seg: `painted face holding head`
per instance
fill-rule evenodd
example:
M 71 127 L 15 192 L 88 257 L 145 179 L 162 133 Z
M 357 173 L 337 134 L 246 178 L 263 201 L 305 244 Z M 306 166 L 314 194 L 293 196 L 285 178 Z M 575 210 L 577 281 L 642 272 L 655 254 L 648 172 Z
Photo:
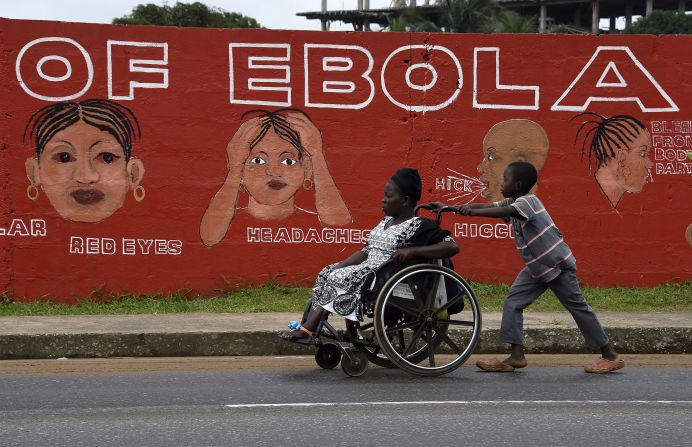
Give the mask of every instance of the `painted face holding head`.
M 128 191 L 132 190 L 136 200 L 141 201 L 146 193 L 140 184 L 144 174 L 143 162 L 131 155 L 134 136 L 139 136 L 139 126 L 133 113 L 128 108 L 108 100 L 90 99 L 79 102 L 63 102 L 50 105 L 39 110 L 31 118 L 24 133 L 34 142 L 36 156 L 28 158 L 25 163 L 28 180 L 27 196 L 32 200 L 38 200 L 41 190 L 59 215 L 69 221 L 95 223 L 106 219 L 123 206 Z
M 254 218 L 262 220 L 278 220 L 286 218 L 296 211 L 295 194 L 301 189 L 314 190 L 316 212 L 321 222 L 330 225 L 345 225 L 351 222 L 351 216 L 330 174 L 324 157 L 321 133 L 304 112 L 296 109 L 280 109 L 275 111 L 251 110 L 241 117 L 242 123 L 227 145 L 228 174 L 224 183 L 212 199 L 202 219 L 200 226 L 200 237 L 205 245 L 211 246 L 221 241 L 225 236 L 236 212 L 239 193 L 246 193 L 248 198 L 246 212 Z

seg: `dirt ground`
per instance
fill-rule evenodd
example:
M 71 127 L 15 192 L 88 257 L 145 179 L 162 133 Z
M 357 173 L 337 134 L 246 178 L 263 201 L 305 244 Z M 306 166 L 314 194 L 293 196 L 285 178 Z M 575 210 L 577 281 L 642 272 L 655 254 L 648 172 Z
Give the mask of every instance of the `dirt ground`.
M 135 373 L 229 371 L 285 369 L 313 369 L 318 368 L 312 356 L 287 356 L 283 357 L 258 356 L 254 357 L 172 357 L 156 358 L 152 357 L 140 358 L 16 360 L 0 360 L 0 375 L 27 375 L 72 373 L 83 374 L 106 373 Z M 647 367 L 667 367 L 692 368 L 692 355 L 622 355 L 628 368 Z M 581 367 L 594 361 L 598 357 L 594 355 L 527 355 L 527 359 L 531 367 Z M 474 368 L 477 360 L 495 357 L 491 355 L 473 355 L 461 368 Z

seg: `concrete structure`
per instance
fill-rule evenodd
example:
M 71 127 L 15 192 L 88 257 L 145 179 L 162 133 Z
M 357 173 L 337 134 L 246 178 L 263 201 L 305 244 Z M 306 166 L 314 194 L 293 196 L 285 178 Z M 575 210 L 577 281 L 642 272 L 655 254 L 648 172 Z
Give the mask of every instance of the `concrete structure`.
M 616 18 L 625 18 L 625 25 L 631 24 L 634 16 L 646 16 L 654 10 L 673 10 L 684 12 L 690 9 L 690 0 L 533 0 L 497 0 L 504 8 L 515 11 L 523 15 L 539 17 L 539 33 L 571 33 L 580 34 L 587 33 L 598 34 L 602 32 L 616 32 Z M 307 18 L 321 21 L 323 30 L 328 30 L 330 22 L 339 21 L 352 24 L 355 30 L 366 31 L 370 29 L 368 25 L 375 24 L 384 27 L 388 25 L 390 20 L 399 16 L 402 12 L 402 8 L 412 7 L 417 8 L 421 17 L 433 21 L 440 13 L 439 1 L 393 0 L 390 8 L 380 9 L 370 9 L 368 0 L 359 0 L 356 10 L 328 10 L 326 0 L 322 0 L 322 10 L 315 12 L 307 12 L 296 14 Z M 609 19 L 609 26 L 605 30 L 599 29 L 600 19 Z

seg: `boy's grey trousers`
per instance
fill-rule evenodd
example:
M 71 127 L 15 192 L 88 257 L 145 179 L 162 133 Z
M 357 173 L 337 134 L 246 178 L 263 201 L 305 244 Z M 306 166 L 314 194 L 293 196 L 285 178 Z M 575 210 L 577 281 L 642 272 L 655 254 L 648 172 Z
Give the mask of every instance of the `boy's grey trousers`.
M 609 341 L 595 314 L 584 298 L 578 283 L 575 269 L 562 270 L 561 274 L 553 280 L 546 283 L 538 281 L 531 277 L 530 270 L 526 266 L 518 275 L 511 287 L 508 295 L 505 300 L 501 326 L 501 340 L 506 343 L 524 345 L 523 328 L 523 310 L 549 288 L 553 291 L 562 304 L 571 314 L 584 337 L 588 346 L 596 349 L 606 346 Z

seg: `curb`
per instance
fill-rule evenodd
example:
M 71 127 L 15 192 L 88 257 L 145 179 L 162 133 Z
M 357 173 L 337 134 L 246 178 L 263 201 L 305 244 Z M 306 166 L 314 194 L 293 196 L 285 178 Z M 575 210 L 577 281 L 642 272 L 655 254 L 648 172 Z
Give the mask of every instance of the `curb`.
M 195 332 L 173 333 L 167 332 L 131 333 L 37 334 L 33 335 L 11 334 L 0 336 L 0 360 L 21 359 L 136 357 L 223 356 L 256 356 L 301 355 L 312 352 L 314 348 L 278 341 L 275 331 L 246 331 L 242 332 Z M 692 354 L 692 328 L 667 327 L 653 328 L 609 328 L 605 329 L 618 352 L 625 354 Z M 550 328 L 525 328 L 525 340 L 527 353 L 546 353 L 579 354 L 592 352 L 585 345 L 581 334 L 577 328 Z M 498 354 L 507 352 L 507 346 L 499 341 L 499 329 L 483 329 L 475 354 Z

